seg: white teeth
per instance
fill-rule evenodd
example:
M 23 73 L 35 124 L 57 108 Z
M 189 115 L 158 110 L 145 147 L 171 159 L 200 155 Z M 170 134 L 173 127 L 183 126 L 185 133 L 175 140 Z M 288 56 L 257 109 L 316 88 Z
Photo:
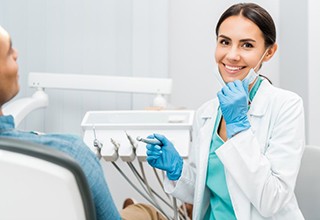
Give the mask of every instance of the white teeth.
M 242 67 L 233 67 L 225 65 L 226 68 L 232 71 L 240 70 Z

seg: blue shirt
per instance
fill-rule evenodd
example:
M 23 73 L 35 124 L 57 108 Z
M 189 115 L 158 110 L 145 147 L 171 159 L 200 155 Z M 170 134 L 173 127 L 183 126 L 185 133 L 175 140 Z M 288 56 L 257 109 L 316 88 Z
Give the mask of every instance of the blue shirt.
M 94 154 L 82 140 L 81 138 L 73 135 L 55 134 L 49 134 L 39 135 L 34 132 L 29 132 L 19 131 L 15 129 L 14 120 L 12 116 L 0 116 L 0 137 L 5 137 L 23 140 L 48 146 L 48 147 L 57 149 L 67 154 L 76 160 L 81 167 L 88 181 L 95 205 L 98 220 L 116 220 L 121 219 L 112 198 L 105 180 L 103 171 L 98 159 Z

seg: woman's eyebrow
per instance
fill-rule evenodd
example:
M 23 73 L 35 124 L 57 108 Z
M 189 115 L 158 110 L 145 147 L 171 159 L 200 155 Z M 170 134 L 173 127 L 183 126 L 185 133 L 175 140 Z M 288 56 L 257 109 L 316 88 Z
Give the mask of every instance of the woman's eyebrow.
M 232 39 L 224 35 L 219 35 L 218 38 L 223 38 L 229 40 L 230 40 Z
M 253 39 L 249 38 L 245 39 L 241 39 L 240 42 L 257 42 Z
M 246 39 L 241 39 L 240 42 L 257 42 L 253 39 L 251 38 L 244 38 Z M 226 36 L 222 34 L 222 35 L 217 36 L 220 38 L 223 38 L 231 41 L 231 38 Z

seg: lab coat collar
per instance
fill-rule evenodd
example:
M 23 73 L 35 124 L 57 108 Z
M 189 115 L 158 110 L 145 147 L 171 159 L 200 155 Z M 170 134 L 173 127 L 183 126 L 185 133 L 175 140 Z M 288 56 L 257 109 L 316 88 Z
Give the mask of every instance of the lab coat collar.
M 209 102 L 207 107 L 206 108 L 202 113 L 200 117 L 205 120 L 208 119 L 216 118 L 214 117 L 216 116 L 219 105 L 219 103 L 218 98 L 215 98 L 215 99 Z
M 270 95 L 268 93 L 273 90 L 268 89 L 272 86 L 267 80 L 263 80 L 252 102 L 249 111 L 249 115 L 252 116 L 260 117 L 264 115 L 266 113 L 269 103 L 267 100 L 267 99 Z

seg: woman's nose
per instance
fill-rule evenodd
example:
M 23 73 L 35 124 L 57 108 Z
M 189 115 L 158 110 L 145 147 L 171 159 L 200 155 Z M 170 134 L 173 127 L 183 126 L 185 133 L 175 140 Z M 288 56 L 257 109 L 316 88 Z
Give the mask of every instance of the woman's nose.
M 228 60 L 232 61 L 236 61 L 240 60 L 240 54 L 237 48 L 230 48 L 230 50 L 228 51 L 226 56 Z

